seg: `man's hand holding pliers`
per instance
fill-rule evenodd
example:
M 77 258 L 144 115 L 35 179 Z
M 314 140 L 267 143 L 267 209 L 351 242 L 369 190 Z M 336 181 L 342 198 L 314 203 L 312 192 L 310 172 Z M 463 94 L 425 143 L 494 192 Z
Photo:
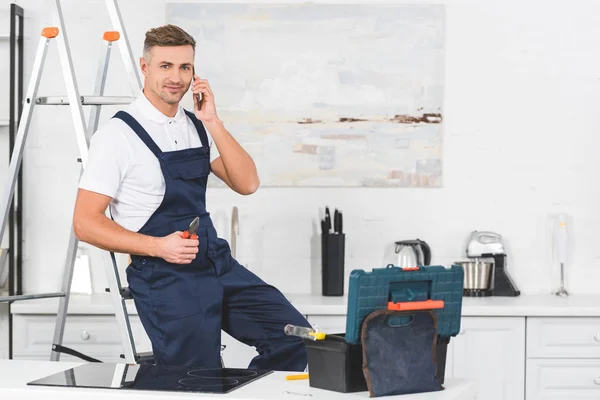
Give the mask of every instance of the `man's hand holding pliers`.
M 178 231 L 159 239 L 156 252 L 158 257 L 162 258 L 171 263 L 178 264 L 190 264 L 196 257 L 198 250 L 199 243 L 197 234 L 197 230 L 199 225 L 199 217 L 195 217 L 190 224 L 187 230 L 182 232 Z

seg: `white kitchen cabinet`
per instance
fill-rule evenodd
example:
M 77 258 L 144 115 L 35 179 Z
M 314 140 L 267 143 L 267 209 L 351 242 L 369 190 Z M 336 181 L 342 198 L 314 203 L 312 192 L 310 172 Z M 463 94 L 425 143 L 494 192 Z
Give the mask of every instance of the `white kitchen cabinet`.
M 8 303 L 0 303 L 0 359 L 7 359 L 9 354 L 9 320 Z
M 124 353 L 115 317 L 111 315 L 68 315 L 63 340 L 63 345 L 84 354 L 105 362 L 114 362 L 123 361 L 119 354 Z M 56 321 L 54 315 L 42 315 L 14 314 L 13 319 L 14 334 L 13 339 L 13 358 L 18 359 L 49 360 Z M 227 345 L 223 354 L 224 363 L 228 367 L 246 368 L 254 357 L 258 354 L 255 349 L 238 341 L 226 333 L 222 331 L 222 344 Z M 152 351 L 151 343 L 137 315 L 133 315 L 129 317 L 137 352 L 145 352 Z M 66 361 L 81 361 L 78 358 L 62 353 L 60 359 Z M 8 333 L 6 329 L 6 344 L 8 344 Z M 4 332 L 0 323 L 0 335 Z M 0 346 L 0 357 L 4 353 Z M 8 347 L 6 347 L 6 359 L 8 355 Z
M 119 356 L 124 352 L 115 316 L 103 315 L 88 316 L 74 315 L 67 315 L 63 339 L 63 345 L 91 357 L 107 362 L 119 362 L 124 360 Z M 30 359 L 49 360 L 51 351 L 56 319 L 54 315 L 23 315 L 15 314 L 13 318 L 13 359 Z M 130 316 L 130 322 L 137 352 L 144 352 L 151 351 L 151 344 L 137 316 Z M 60 359 L 66 361 L 82 361 L 79 359 L 61 352 Z
M 558 318 L 528 318 L 527 333 L 528 331 L 527 340 L 528 358 L 587 358 L 600 359 L 600 318 L 568 317 Z
M 527 359 L 527 400 L 596 400 L 600 399 L 600 359 Z
M 523 400 L 525 392 L 525 317 L 463 317 L 461 321 L 461 332 L 449 342 L 452 349 L 451 361 L 447 363 L 447 377 L 474 379 L 478 382 L 479 396 L 484 400 Z
M 527 382 L 526 386 L 527 400 L 556 400 L 561 399 L 577 400 L 600 399 L 600 317 L 538 317 L 527 319 Z

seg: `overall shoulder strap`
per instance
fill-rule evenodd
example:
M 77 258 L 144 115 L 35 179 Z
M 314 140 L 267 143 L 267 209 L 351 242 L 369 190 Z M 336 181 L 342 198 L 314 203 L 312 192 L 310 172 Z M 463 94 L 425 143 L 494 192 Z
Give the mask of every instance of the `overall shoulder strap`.
M 202 145 L 205 147 L 209 148 L 208 139 L 206 131 L 203 125 L 199 119 L 194 115 L 194 113 L 187 110 L 184 110 L 187 116 L 190 118 L 194 125 L 196 129 L 201 140 Z
M 147 146 L 155 155 L 157 158 L 161 159 L 162 152 L 156 143 L 152 139 L 145 129 L 141 125 L 137 120 L 128 113 L 124 111 L 119 111 L 112 117 L 120 119 L 126 123 L 138 136 Z

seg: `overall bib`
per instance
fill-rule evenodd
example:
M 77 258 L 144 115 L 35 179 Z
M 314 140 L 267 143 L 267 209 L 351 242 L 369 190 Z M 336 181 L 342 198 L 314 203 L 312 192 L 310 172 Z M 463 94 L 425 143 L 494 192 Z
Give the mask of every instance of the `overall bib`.
M 268 284 L 241 265 L 232 257 L 228 243 L 218 236 L 206 207 L 206 190 L 210 167 L 208 138 L 203 126 L 193 113 L 185 111 L 194 124 L 201 140 L 202 147 L 163 152 L 139 123 L 128 113 L 120 111 L 113 117 L 124 120 L 159 160 L 166 187 L 162 203 L 138 232 L 149 236 L 162 237 L 177 231 L 185 231 L 196 216 L 201 219 L 197 233 L 199 244 L 197 256 L 190 264 L 172 264 L 161 258 L 131 255 L 132 262 L 126 270 L 129 286 L 142 324 L 151 341 L 156 364 L 192 366 L 202 368 L 220 368 L 221 329 L 245 344 L 255 347 L 259 355 L 252 360 L 248 368 L 303 371 L 307 363 L 306 352 L 301 338 L 284 335 L 285 324 L 310 326 L 306 320 L 277 289 Z

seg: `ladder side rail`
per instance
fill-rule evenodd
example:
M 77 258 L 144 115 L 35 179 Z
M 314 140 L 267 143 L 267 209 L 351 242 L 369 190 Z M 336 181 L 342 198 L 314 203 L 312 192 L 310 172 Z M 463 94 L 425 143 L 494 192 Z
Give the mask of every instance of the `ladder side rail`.
M 60 357 L 60 351 L 63 347 L 62 345 L 72 282 L 74 271 L 78 245 L 79 242 L 75 236 L 74 229 L 71 225 L 69 243 L 63 276 L 62 289 L 65 296 L 60 298 L 58 310 L 56 318 L 52 350 L 51 355 L 51 361 L 59 361 Z M 111 50 L 113 41 L 118 39 L 118 33 L 112 32 L 106 32 L 103 37 L 102 46 L 102 51 L 98 67 L 94 95 L 98 96 L 102 96 L 104 92 Z M 97 130 L 99 119 L 99 114 L 101 110 L 101 105 L 96 105 L 91 111 L 89 122 L 88 133 L 90 136 Z M 82 164 L 82 172 L 84 167 Z
M 58 47 L 60 62 L 62 69 L 63 77 L 67 90 L 67 94 L 70 102 L 71 114 L 74 125 L 82 162 L 82 170 L 87 159 L 89 143 L 87 135 L 87 129 L 74 69 L 67 36 L 60 0 L 56 0 L 53 16 L 58 27 L 60 33 L 58 37 Z M 60 352 L 56 350 L 58 345 L 62 345 L 64 329 L 70 296 L 74 267 L 78 245 L 78 241 L 75 236 L 73 228 L 71 225 L 69 241 L 63 275 L 62 290 L 65 295 L 59 299 L 59 306 L 56 319 L 51 356 L 51 361 L 58 361 L 60 357 Z
M 97 72 L 94 96 L 103 97 L 108 70 L 110 59 L 110 55 L 113 42 L 112 40 L 107 40 L 107 35 L 105 34 L 102 42 L 101 57 Z M 92 106 L 90 113 L 88 132 L 88 141 L 96 130 L 97 130 L 101 108 L 100 104 Z
M 61 33 L 58 37 L 58 49 L 68 97 L 70 102 L 71 114 L 75 129 L 76 137 L 78 144 L 82 166 L 86 164 L 89 144 L 87 138 L 87 128 L 81 102 L 81 98 L 75 76 L 75 73 L 70 49 L 68 45 L 68 36 L 65 27 L 60 0 L 56 0 L 56 6 L 54 12 L 55 19 Z
M 55 28 L 45 28 L 42 32 L 42 36 L 39 42 L 35 57 L 30 80 L 26 94 L 26 99 L 15 139 L 15 145 L 13 150 L 5 184 L 5 190 L 0 209 L 0 242 L 2 241 L 6 225 L 19 171 L 33 111 L 34 103 L 38 91 L 41 75 L 42 67 L 45 61 L 49 44 L 58 32 Z
M 130 323 L 126 306 L 126 301 L 122 295 L 122 288 L 119 276 L 118 265 L 114 252 L 103 251 L 103 256 L 111 300 L 114 308 L 118 327 L 124 352 L 124 358 L 127 363 L 136 363 L 136 356 L 137 354 L 133 337 Z
M 109 15 L 113 25 L 113 29 L 121 33 L 122 39 L 118 46 L 121 53 L 123 63 L 126 70 L 131 88 L 133 94 L 137 96 L 142 87 L 142 83 L 137 66 L 139 64 L 135 61 L 129 39 L 125 29 L 122 17 L 116 0 L 106 0 Z

